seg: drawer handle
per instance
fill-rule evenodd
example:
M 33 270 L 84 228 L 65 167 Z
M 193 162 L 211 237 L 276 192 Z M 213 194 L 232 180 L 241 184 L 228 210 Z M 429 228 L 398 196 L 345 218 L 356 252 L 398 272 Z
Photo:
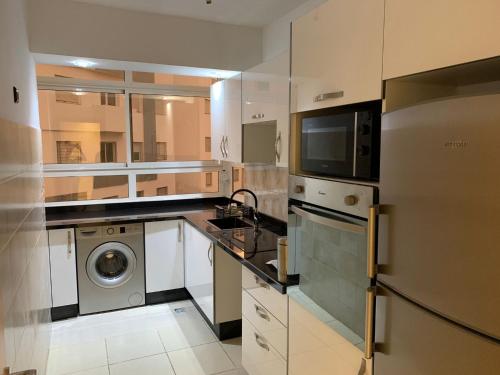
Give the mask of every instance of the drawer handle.
M 67 232 L 67 252 L 68 256 L 71 256 L 72 252 L 71 239 L 72 239 L 71 235 L 71 231 L 69 229 Z
M 329 99 L 339 98 L 344 96 L 344 91 L 339 91 L 335 92 L 325 93 L 315 96 L 313 99 L 314 102 L 320 102 Z
M 259 306 L 255 304 L 254 303 L 256 313 L 259 317 L 265 320 L 270 321 L 270 317 L 269 316 L 264 309 Z
M 210 243 L 207 253 L 207 255 L 211 268 L 213 265 L 213 261 L 211 255 L 211 251 L 213 248 L 213 243 Z
M 180 221 L 177 223 L 178 229 L 178 234 L 177 239 L 178 243 L 181 243 L 182 241 L 182 225 Z
M 270 351 L 270 349 L 265 340 L 263 337 L 256 333 L 254 333 L 256 342 L 260 347 L 268 351 Z
M 262 287 L 266 289 L 269 289 L 270 287 L 266 282 L 262 281 L 261 280 L 258 276 L 255 276 L 255 280 L 256 284 L 260 287 Z

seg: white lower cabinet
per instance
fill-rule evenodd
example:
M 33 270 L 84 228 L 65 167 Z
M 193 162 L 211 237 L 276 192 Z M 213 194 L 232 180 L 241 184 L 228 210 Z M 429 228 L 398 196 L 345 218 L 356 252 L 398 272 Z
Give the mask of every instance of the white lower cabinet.
M 184 287 L 184 258 L 182 220 L 167 220 L 161 221 L 145 222 L 145 260 L 146 292 L 149 293 L 176 289 Z
M 267 283 L 243 267 L 242 278 L 242 365 L 249 375 L 287 375 L 287 347 L 288 297 L 275 290 Z
M 78 304 L 77 274 L 76 269 L 75 237 L 73 228 L 65 228 L 63 229 L 54 229 L 48 231 L 48 236 L 50 256 L 50 271 L 52 294 L 52 307 L 58 307 Z
M 365 359 L 363 351 L 353 345 L 329 326 L 327 322 L 322 321 L 310 311 L 290 297 L 289 304 L 288 348 L 289 352 L 288 361 L 288 375 L 305 375 L 309 374 L 322 375 L 372 375 L 372 359 Z
M 245 316 L 242 317 L 242 365 L 249 375 L 287 375 L 287 370 L 286 361 L 272 346 L 265 336 L 255 328 Z
M 190 294 L 212 324 L 215 324 L 214 315 L 214 274 L 213 272 L 214 246 L 213 242 L 188 223 L 184 223 L 184 234 L 185 268 L 185 285 Z

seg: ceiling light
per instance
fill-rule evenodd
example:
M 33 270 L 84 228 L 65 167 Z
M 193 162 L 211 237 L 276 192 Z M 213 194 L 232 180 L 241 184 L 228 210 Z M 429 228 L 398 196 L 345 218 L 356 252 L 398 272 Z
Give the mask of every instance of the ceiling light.
M 78 59 L 71 62 L 72 64 L 78 67 L 85 68 L 89 68 L 98 64 L 96 63 L 88 60 Z

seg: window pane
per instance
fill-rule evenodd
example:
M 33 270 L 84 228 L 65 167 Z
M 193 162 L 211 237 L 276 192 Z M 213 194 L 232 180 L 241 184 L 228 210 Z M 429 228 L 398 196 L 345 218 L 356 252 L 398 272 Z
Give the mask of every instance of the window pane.
M 138 162 L 211 160 L 211 154 L 210 149 L 206 147 L 206 138 L 211 137 L 210 115 L 205 113 L 205 98 L 132 94 L 131 99 L 132 127 L 132 139 L 133 161 Z
M 201 193 L 215 193 L 219 192 L 219 172 L 194 172 L 192 173 L 149 174 L 137 175 L 137 191 L 141 192 L 141 196 L 148 197 L 167 195 L 192 194 Z
M 37 77 L 47 77 L 70 78 L 85 80 L 100 81 L 124 81 L 124 71 L 103 69 L 99 69 L 83 68 L 75 66 L 64 66 L 45 64 L 37 64 L 36 69 Z
M 124 98 L 124 94 L 39 90 L 39 109 L 42 134 L 44 164 L 65 163 L 110 163 L 117 162 L 124 163 L 126 159 L 126 144 Z
M 198 87 L 204 87 L 209 88 L 215 81 L 214 79 L 207 77 L 190 76 L 161 73 L 137 72 L 132 72 L 132 81 L 140 83 L 153 83 L 163 85 L 185 86 Z
M 75 201 L 99 199 L 128 198 L 128 176 L 124 175 L 116 176 L 97 176 L 63 177 L 45 177 L 45 202 L 51 202 Z

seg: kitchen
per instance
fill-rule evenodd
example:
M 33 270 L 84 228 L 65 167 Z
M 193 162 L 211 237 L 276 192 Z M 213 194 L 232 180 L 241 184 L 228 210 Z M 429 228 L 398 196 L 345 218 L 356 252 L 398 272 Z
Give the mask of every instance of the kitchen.
M 323 0 L 261 1 L 196 0 L 139 2 L 108 0 L 5 0 L 0 4 L 1 92 L 1 129 L 0 364 L 3 374 L 250 374 L 496 374 L 500 365 L 497 212 L 500 206 L 497 190 L 498 93 L 500 78 L 499 7 L 498 1 Z

